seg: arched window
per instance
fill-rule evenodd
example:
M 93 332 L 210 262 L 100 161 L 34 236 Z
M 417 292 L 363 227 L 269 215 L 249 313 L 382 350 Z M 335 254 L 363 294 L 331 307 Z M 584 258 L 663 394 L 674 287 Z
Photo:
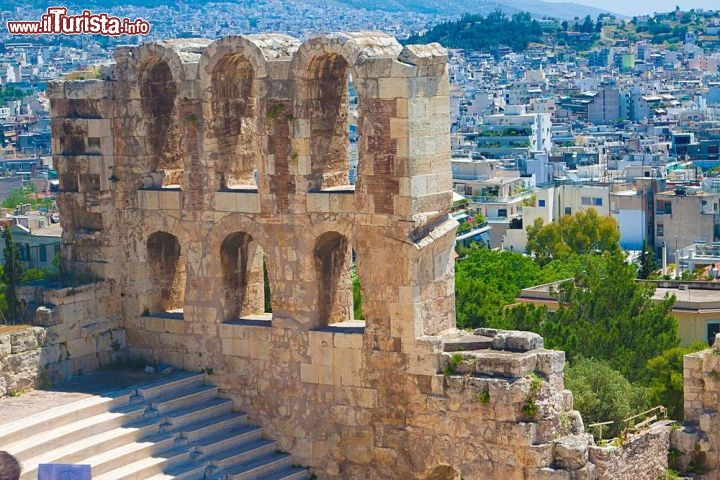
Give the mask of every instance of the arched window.
M 324 325 L 333 324 L 355 319 L 353 307 L 353 272 L 352 251 L 350 243 L 346 237 L 336 232 L 326 232 L 318 238 L 314 251 L 316 272 L 319 283 L 318 296 L 319 320 Z M 356 295 L 359 297 L 359 290 Z
M 180 147 L 180 137 L 175 105 L 177 94 L 177 87 L 168 64 L 156 56 L 144 61 L 140 76 L 140 92 L 142 109 L 147 118 L 147 129 L 145 133 L 149 148 L 145 153 L 149 156 L 150 173 L 153 178 L 153 188 L 179 188 L 181 176 L 184 170 L 182 153 Z
M 227 236 L 221 247 L 221 260 L 226 310 L 226 319 L 231 320 L 271 311 L 269 302 L 266 296 L 270 294 L 265 271 L 265 260 L 263 250 L 251 235 L 241 232 L 236 232 Z
M 326 54 L 314 58 L 309 62 L 306 80 L 304 113 L 308 116 L 310 131 L 310 156 L 311 170 L 308 181 L 308 190 L 312 192 L 328 190 L 351 190 L 350 173 L 350 152 L 351 124 L 350 120 L 351 108 L 349 100 L 350 70 L 346 61 L 342 56 L 335 54 Z M 357 135 L 353 135 L 356 143 Z
M 147 239 L 147 258 L 150 269 L 149 278 L 152 286 L 150 304 L 147 308 L 152 312 L 162 312 L 183 309 L 186 277 L 184 265 L 181 260 L 181 251 L 179 242 L 174 235 L 164 232 L 155 232 Z
M 214 121 L 214 134 L 217 140 L 218 148 L 217 173 L 221 190 L 244 190 L 257 188 L 257 161 L 259 154 L 255 84 L 255 76 L 251 62 L 242 54 L 228 54 L 219 60 L 212 72 L 211 80 L 212 88 L 212 109 Z

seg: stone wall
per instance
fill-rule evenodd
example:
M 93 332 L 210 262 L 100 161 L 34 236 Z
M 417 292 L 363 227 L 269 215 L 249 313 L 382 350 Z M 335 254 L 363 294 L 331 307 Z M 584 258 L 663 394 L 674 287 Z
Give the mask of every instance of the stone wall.
M 28 305 L 28 318 L 35 327 L 27 328 L 20 327 L 0 335 L 0 395 L 10 394 L 34 387 L 47 387 L 75 375 L 91 372 L 104 365 L 110 365 L 120 359 L 126 347 L 125 336 L 116 292 L 111 282 L 100 282 L 78 287 L 50 289 L 38 286 L 20 287 L 18 294 Z
M 720 339 L 717 335 L 713 346 L 709 349 L 684 356 L 684 410 L 685 422 L 683 428 L 672 433 L 671 444 L 676 458 L 675 462 L 679 470 L 706 473 L 700 478 L 716 479 L 720 471 L 720 416 L 717 409 L 720 404 Z
M 655 426 L 651 426 L 648 432 L 638 435 L 632 435 L 623 445 L 616 447 L 591 447 L 589 451 L 589 460 L 597 467 L 597 480 L 631 479 L 636 480 L 656 480 L 661 477 L 668 468 L 668 452 L 670 445 L 670 439 L 671 429 L 666 422 L 659 422 Z
M 321 478 L 407 479 L 474 478 L 592 480 L 596 467 L 587 461 L 591 442 L 563 384 L 564 353 L 542 349 L 542 339 L 533 334 L 482 330 L 473 335 L 455 330 L 454 265 L 453 248 L 457 223 L 448 216 L 452 200 L 449 133 L 449 90 L 445 51 L 437 44 L 404 47 L 380 32 L 336 33 L 301 42 L 285 35 L 230 36 L 219 40 L 185 39 L 117 49 L 116 64 L 104 69 L 102 80 L 49 83 L 47 92 L 52 104 L 54 161 L 60 177 L 64 268 L 105 278 L 109 294 L 97 301 L 122 317 L 122 323 L 104 322 L 86 338 L 125 332 L 129 354 L 205 372 L 237 406 Z M 356 185 L 349 185 L 348 78 L 357 93 L 358 166 Z M 361 284 L 363 320 L 353 318 L 352 275 Z M 93 323 L 94 313 L 80 306 L 75 317 L 80 324 Z

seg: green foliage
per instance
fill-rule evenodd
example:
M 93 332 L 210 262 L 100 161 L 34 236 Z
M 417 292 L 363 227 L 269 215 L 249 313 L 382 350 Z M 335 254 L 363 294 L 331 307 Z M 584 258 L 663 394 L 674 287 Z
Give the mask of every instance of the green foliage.
M 671 348 L 652 358 L 647 363 L 645 377 L 641 380 L 647 385 L 649 398 L 653 405 L 663 405 L 667 407 L 669 417 L 678 420 L 683 420 L 683 359 L 684 355 L 707 348 L 704 343 L 698 342 L 690 346 L 683 346 Z
M 565 351 L 568 359 L 572 361 L 578 354 L 609 362 L 612 367 L 634 381 L 643 378 L 647 361 L 678 345 L 677 320 L 671 314 L 674 296 L 657 302 L 651 299 L 655 287 L 640 284 L 635 281 L 635 266 L 625 263 L 623 254 L 607 252 L 601 255 L 589 255 L 581 258 L 586 263 L 583 269 L 577 271 L 573 281 L 564 282 L 555 295 L 559 303 L 558 311 L 553 313 L 544 308 L 528 305 L 522 305 L 505 312 L 504 318 L 493 326 L 504 328 L 535 331 L 544 337 L 547 346 Z
M 620 235 L 618 225 L 614 218 L 607 216 L 599 216 L 595 210 L 591 208 L 585 212 L 581 211 L 573 215 L 564 215 L 556 222 L 544 225 L 542 219 L 538 218 L 535 222 L 526 229 L 528 234 L 527 251 L 535 256 L 542 265 L 553 259 L 563 258 L 573 254 L 586 254 L 607 251 L 618 251 Z
M 522 289 L 535 285 L 551 282 L 571 277 L 585 264 L 582 256 L 576 256 L 551 262 L 542 267 L 528 257 L 518 253 L 505 251 L 494 252 L 485 248 L 473 247 L 463 250 L 463 259 L 456 264 L 456 311 L 458 328 L 469 328 L 487 326 L 502 328 L 507 324 L 503 315 L 504 307 L 514 302 Z
M 1 203 L 2 207 L 12 209 L 22 204 L 29 204 L 34 208 L 41 208 L 50 209 L 53 205 L 53 199 L 48 197 L 44 198 L 38 197 L 31 187 L 18 187 L 12 189 L 9 193 L 7 198 Z
M 677 333 L 677 319 L 671 315 L 674 296 L 658 302 L 651 299 L 655 287 L 639 284 L 635 280 L 635 267 L 625 263 L 623 254 L 617 252 L 588 257 L 587 269 L 579 273 L 573 281 L 562 284 L 557 295 L 560 307 L 552 317 L 552 321 L 545 322 L 543 332 L 550 347 L 565 350 L 570 358 L 581 352 L 586 356 L 607 361 L 631 380 L 637 380 L 648 360 L 679 344 Z
M 580 411 L 586 425 L 596 423 L 615 420 L 615 424 L 603 427 L 603 438 L 618 436 L 623 426 L 620 421 L 644 410 L 648 405 L 644 388 L 632 385 L 620 372 L 615 370 L 607 361 L 584 358 L 579 358 L 570 365 L 565 371 L 565 386 L 573 392 L 574 405 L 576 409 Z
M 538 406 L 534 399 L 530 399 L 527 403 L 523 405 L 521 411 L 526 417 L 535 418 L 538 412 Z
M 14 241 L 11 231 L 9 227 L 4 227 L 2 235 L 5 243 L 4 252 L 4 257 L 5 261 L 2 274 L 2 279 L 5 284 L 5 297 L 7 304 L 6 316 L 10 323 L 16 323 L 20 321 L 22 317 L 21 308 L 16 289 L 22 280 L 23 274 L 23 266 L 20 257 L 19 251 Z
M 363 314 L 362 307 L 362 302 L 361 285 L 359 277 L 355 271 L 353 270 L 351 274 L 352 285 L 353 291 L 353 318 L 357 320 L 364 320 L 365 318 Z
M 39 269 L 31 268 L 23 272 L 22 278 L 21 282 L 29 282 L 45 278 L 45 272 Z
M 469 248 L 465 258 L 456 265 L 456 307 L 457 323 L 459 328 L 487 326 L 490 320 L 500 315 L 503 306 L 513 302 L 523 288 L 539 283 L 541 278 L 540 269 L 531 259 L 520 254 L 509 252 L 493 252 L 484 248 Z
M 263 261 L 263 269 L 264 291 L 264 312 L 272 312 L 271 292 L 266 258 L 264 256 Z
M 438 42 L 449 48 L 461 48 L 471 50 L 491 50 L 503 45 L 510 47 L 513 51 L 518 52 L 525 50 L 530 42 L 540 43 L 543 39 L 543 33 L 539 23 L 526 12 L 514 14 L 510 19 L 502 12 L 498 10 L 486 16 L 465 14 L 459 21 L 438 24 L 422 36 L 412 36 L 407 40 L 407 44 Z
M 480 403 L 487 404 L 489 403 L 490 399 L 490 395 L 489 391 L 484 391 L 477 394 L 477 399 Z
M 653 275 L 659 268 L 658 262 L 652 249 L 647 243 L 644 243 L 642 251 L 638 260 L 639 266 L 637 274 L 637 278 L 646 279 Z
M 29 91 L 18 88 L 12 84 L 8 84 L 5 88 L 0 87 L 0 104 L 4 104 L 11 101 L 21 100 L 34 92 L 31 90 Z

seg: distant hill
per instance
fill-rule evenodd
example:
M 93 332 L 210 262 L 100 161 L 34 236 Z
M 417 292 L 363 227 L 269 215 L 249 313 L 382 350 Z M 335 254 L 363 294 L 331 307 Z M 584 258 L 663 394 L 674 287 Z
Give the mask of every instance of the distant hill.
M 709 24 L 720 20 L 720 11 L 707 11 L 702 13 L 678 11 L 658 14 L 653 18 L 622 20 L 605 15 L 595 18 L 589 15 L 578 17 L 577 21 L 554 20 L 539 22 L 526 12 L 509 16 L 499 10 L 487 15 L 466 14 L 460 20 L 440 23 L 421 35 L 412 35 L 405 43 L 417 43 L 440 42 L 444 47 L 477 50 L 494 51 L 502 47 L 508 47 L 516 52 L 522 52 L 531 44 L 539 44 L 574 47 L 577 51 L 588 51 L 594 47 L 608 47 L 616 45 L 624 45 L 641 40 L 667 48 L 679 48 L 684 41 L 687 32 L 695 32 L 698 45 L 710 48 L 720 48 L 720 39 L 715 35 L 704 35 Z
M 505 0 L 501 1 L 485 0 L 446 0 L 442 1 L 428 0 L 337 0 L 337 2 L 354 8 L 364 8 L 370 10 L 401 11 L 425 13 L 434 13 L 448 15 L 456 15 L 466 13 L 481 14 L 486 15 L 496 10 L 500 10 L 510 15 L 524 11 L 539 17 L 547 16 L 565 19 L 582 18 L 588 15 L 595 19 L 600 13 L 613 13 L 608 11 L 569 2 L 559 3 L 546 2 L 541 0 Z
M 505 13 L 498 10 L 486 16 L 465 14 L 459 21 L 443 23 L 437 25 L 421 36 L 412 36 L 406 40 L 408 44 L 437 42 L 447 47 L 474 50 L 494 50 L 501 46 L 510 47 L 513 51 L 518 52 L 525 50 L 530 43 L 542 43 L 544 39 L 542 29 L 537 20 L 533 19 L 529 13 L 517 13 L 508 18 Z

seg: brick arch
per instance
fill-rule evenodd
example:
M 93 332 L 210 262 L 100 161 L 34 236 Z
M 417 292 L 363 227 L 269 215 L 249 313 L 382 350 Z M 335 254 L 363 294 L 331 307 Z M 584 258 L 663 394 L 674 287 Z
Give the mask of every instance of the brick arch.
M 203 117 L 207 120 L 203 144 L 203 159 L 210 172 L 212 188 L 216 190 L 235 190 L 267 188 L 267 174 L 275 169 L 268 164 L 268 155 L 263 146 L 267 128 L 265 121 L 266 100 L 261 95 L 262 84 L 268 76 L 267 62 L 287 58 L 297 47 L 299 41 L 287 35 L 273 34 L 267 35 L 230 36 L 215 41 L 204 50 L 198 64 L 199 82 L 203 106 Z
M 245 37 L 231 36 L 214 42 L 202 54 L 199 65 L 199 79 L 203 103 L 203 117 L 207 119 L 203 139 L 206 162 L 216 178 L 213 184 L 218 190 L 247 189 L 257 189 L 257 179 L 266 172 L 260 150 L 261 123 L 258 116 L 259 106 L 258 81 L 267 76 L 267 69 L 262 51 Z
M 350 221 L 345 222 L 337 221 L 332 223 L 328 222 L 323 222 L 309 228 L 309 232 L 313 241 L 312 247 L 308 253 L 312 255 L 312 259 L 317 287 L 317 318 L 318 326 L 325 326 L 331 324 L 354 319 L 354 300 L 353 296 L 352 267 L 353 261 L 360 260 L 356 256 L 354 229 L 354 223 Z
M 149 277 L 152 281 L 150 305 L 145 306 L 152 312 L 173 310 L 184 307 L 185 287 L 187 278 L 181 244 L 177 236 L 161 230 L 153 232 L 147 236 L 146 245 L 146 252 Z
M 234 214 L 226 217 L 213 227 L 206 238 L 204 255 L 209 261 L 206 267 L 209 271 L 222 272 L 221 299 L 222 317 L 225 321 L 267 312 L 266 306 L 271 301 L 265 297 L 273 291 L 274 267 L 277 260 L 271 256 L 277 249 L 270 249 L 272 244 L 263 227 L 244 215 Z M 264 275 L 267 268 L 267 277 Z
M 307 137 L 297 139 L 307 147 L 298 149 L 304 157 L 302 164 L 309 165 L 309 169 L 300 172 L 305 182 L 307 191 L 324 191 L 330 189 L 341 189 L 352 190 L 350 174 L 352 162 L 351 153 L 357 151 L 357 163 L 359 172 L 365 156 L 364 149 L 360 147 L 365 132 L 363 118 L 368 109 L 373 110 L 372 100 L 378 95 L 377 78 L 368 78 L 368 70 L 361 66 L 376 59 L 396 59 L 402 47 L 393 38 L 380 33 L 359 32 L 312 38 L 301 45 L 291 64 L 291 72 L 297 84 L 295 118 L 310 128 L 295 131 Z M 351 143 L 348 132 L 351 119 L 348 92 L 348 76 L 353 78 L 358 101 L 357 110 L 357 147 Z
M 138 133 L 143 134 L 148 140 L 145 149 L 147 172 L 153 180 L 151 186 L 158 188 L 170 185 L 179 185 L 181 175 L 184 170 L 183 159 L 180 146 L 180 123 L 178 117 L 179 82 L 176 78 L 181 70 L 174 52 L 161 48 L 141 48 L 137 50 L 139 55 L 133 55 L 139 86 L 141 120 L 137 123 Z

